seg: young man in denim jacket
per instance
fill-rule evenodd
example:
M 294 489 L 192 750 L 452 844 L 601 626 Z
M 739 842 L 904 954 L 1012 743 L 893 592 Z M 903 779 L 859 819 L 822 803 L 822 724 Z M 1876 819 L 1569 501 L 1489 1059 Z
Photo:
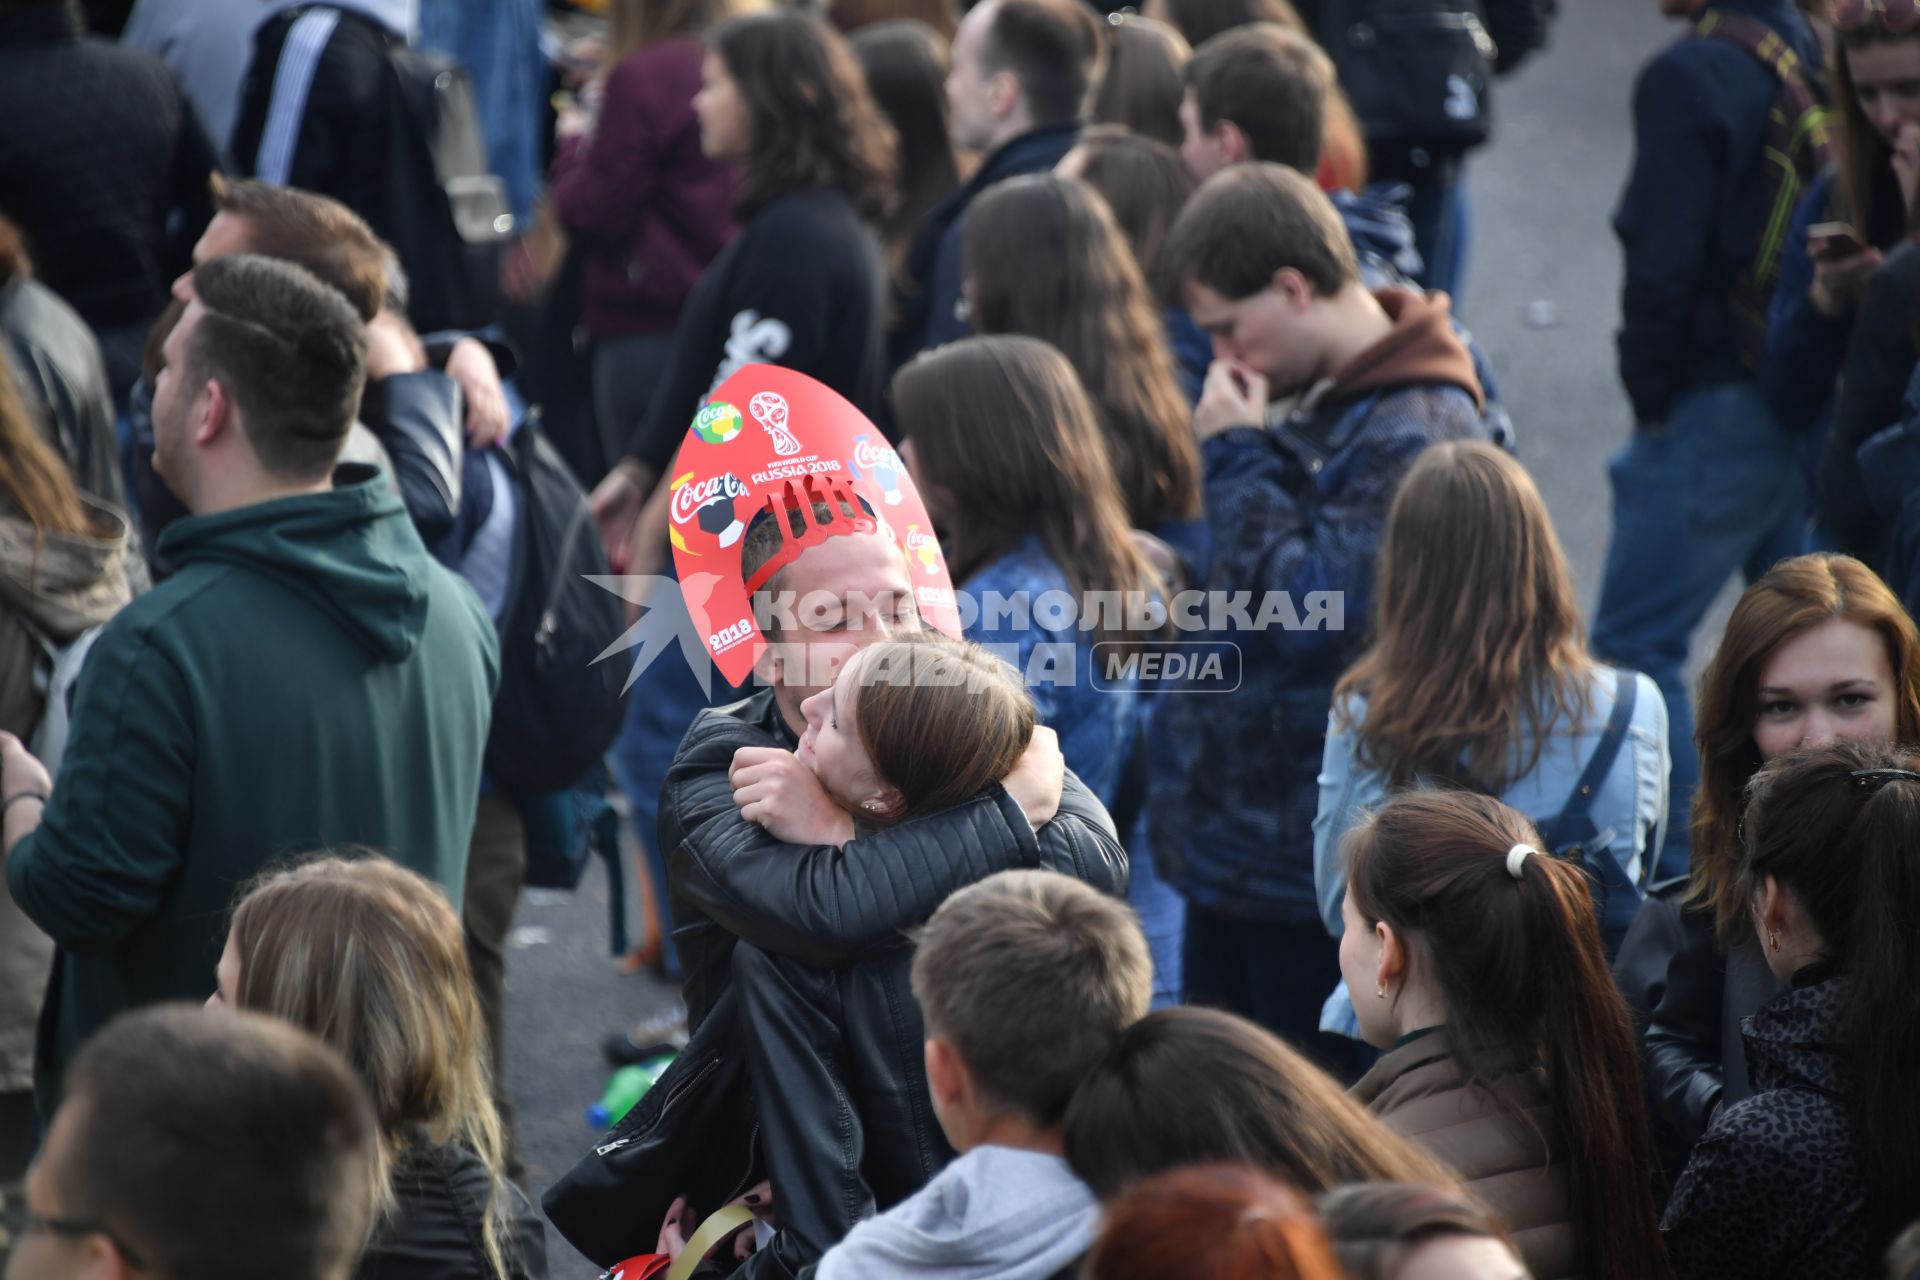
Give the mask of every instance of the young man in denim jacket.
M 1334 205 L 1304 175 L 1275 164 L 1238 164 L 1210 178 L 1185 209 L 1169 236 L 1167 259 L 1194 319 L 1213 339 L 1215 355 L 1195 418 L 1206 470 L 1206 502 L 1214 545 L 1204 631 L 1181 637 L 1237 645 L 1239 684 L 1230 697 L 1207 696 L 1233 683 L 1191 682 L 1163 704 L 1155 737 L 1149 808 L 1154 851 L 1190 904 L 1185 957 L 1186 997 L 1247 1015 L 1341 1068 L 1347 1050 L 1317 1034 L 1321 999 L 1338 975 L 1336 948 L 1318 921 L 1311 856 L 1318 773 L 1333 683 L 1360 649 L 1374 560 L 1392 493 L 1414 456 L 1436 440 L 1485 437 L 1482 394 L 1470 355 L 1450 325 L 1446 298 L 1404 289 L 1366 289 L 1349 238 Z M 1236 596 L 1248 615 L 1243 622 L 1226 606 Z

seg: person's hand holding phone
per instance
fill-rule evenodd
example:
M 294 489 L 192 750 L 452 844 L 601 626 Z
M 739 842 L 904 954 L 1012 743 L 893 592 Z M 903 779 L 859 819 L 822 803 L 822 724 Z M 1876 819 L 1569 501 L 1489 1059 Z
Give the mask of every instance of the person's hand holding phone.
M 1843 222 L 1818 223 L 1808 229 L 1808 252 L 1813 264 L 1814 276 L 1809 292 L 1810 301 L 1819 314 L 1830 319 L 1843 315 L 1856 305 L 1868 280 L 1881 263 L 1883 256 L 1880 251 L 1866 244 L 1854 228 Z M 1920 145 L 1920 132 L 1916 132 L 1916 145 Z

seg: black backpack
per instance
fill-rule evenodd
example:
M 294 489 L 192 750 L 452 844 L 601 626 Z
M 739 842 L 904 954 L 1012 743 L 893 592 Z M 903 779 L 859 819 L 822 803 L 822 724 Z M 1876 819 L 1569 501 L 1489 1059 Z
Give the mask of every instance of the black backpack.
M 1642 884 L 1631 883 L 1609 850 L 1616 831 L 1597 828 L 1590 814 L 1592 798 L 1609 774 L 1626 740 L 1637 701 L 1638 677 L 1634 671 L 1616 668 L 1615 700 L 1608 719 L 1588 763 L 1559 815 L 1534 823 L 1547 852 L 1581 867 L 1586 873 L 1607 956 L 1612 961 L 1644 898 L 1644 885 L 1658 859 L 1659 848 L 1650 846 L 1643 855 Z
M 625 663 L 595 660 L 626 628 L 622 599 L 587 578 L 612 572 L 581 486 L 544 433 L 536 409 L 502 451 L 514 482 L 518 518 L 506 605 L 499 623 L 502 668 L 484 763 L 493 782 L 508 795 L 528 798 L 574 785 L 601 759 L 622 723 Z
M 1390 168 L 1424 168 L 1433 161 L 1456 156 L 1486 142 L 1491 130 L 1490 89 L 1497 50 L 1487 31 L 1478 0 L 1322 0 L 1318 28 L 1320 39 L 1334 63 L 1370 150 Z
M 496 319 L 498 266 L 501 249 L 513 232 L 513 217 L 503 181 L 491 172 L 470 78 L 465 70 L 450 60 L 398 44 L 390 44 L 386 60 L 389 94 L 386 201 L 383 225 L 409 277 L 408 315 L 421 332 L 482 328 Z

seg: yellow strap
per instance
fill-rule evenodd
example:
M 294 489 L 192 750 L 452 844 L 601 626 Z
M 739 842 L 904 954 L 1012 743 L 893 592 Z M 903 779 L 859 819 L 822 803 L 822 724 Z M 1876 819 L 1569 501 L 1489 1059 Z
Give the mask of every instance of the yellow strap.
M 685 1248 L 666 1274 L 665 1280 L 689 1280 L 704 1258 L 722 1239 L 754 1221 L 753 1212 L 744 1206 L 735 1204 L 727 1206 L 708 1217 L 688 1241 Z

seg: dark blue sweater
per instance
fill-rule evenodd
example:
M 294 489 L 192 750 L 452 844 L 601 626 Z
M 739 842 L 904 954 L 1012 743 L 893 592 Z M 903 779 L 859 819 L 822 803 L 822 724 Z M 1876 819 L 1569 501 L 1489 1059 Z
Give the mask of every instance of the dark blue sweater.
M 1730 305 L 1739 275 L 1753 261 L 1769 211 L 1761 149 L 1779 82 L 1751 53 L 1724 39 L 1690 33 L 1658 54 L 1642 72 L 1633 95 L 1637 155 L 1613 223 L 1626 255 L 1622 326 L 1618 338 L 1620 374 L 1640 424 L 1662 423 L 1678 398 L 1694 388 L 1751 377 L 1749 362 L 1760 354 L 1746 349 Z M 1791 0 L 1721 0 L 1712 7 L 1755 17 L 1782 33 L 1809 68 L 1820 65 L 1817 42 Z

